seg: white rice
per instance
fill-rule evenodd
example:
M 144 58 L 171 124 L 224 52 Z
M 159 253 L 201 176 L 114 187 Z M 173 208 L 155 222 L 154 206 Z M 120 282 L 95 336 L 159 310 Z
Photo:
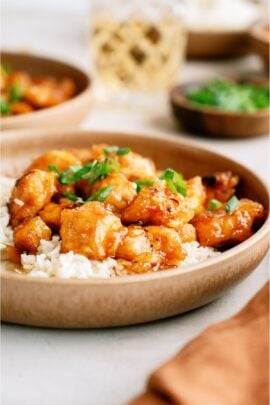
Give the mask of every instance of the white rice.
M 94 278 L 100 278 L 105 279 L 126 273 L 123 268 L 115 259 L 109 258 L 103 261 L 89 260 L 84 256 L 71 251 L 65 254 L 60 253 L 61 247 L 61 241 L 59 236 L 53 236 L 51 241 L 41 240 L 37 254 L 33 255 L 25 253 L 21 254 L 21 264 L 27 275 L 38 277 L 48 277 L 85 279 Z M 1 227 L 0 234 L 1 260 L 6 260 L 5 250 L 7 245 L 13 245 L 13 231 L 9 225 L 9 216 L 7 204 L 15 181 L 4 177 L 0 177 L 1 192 L 0 195 L 1 211 L 0 222 Z M 190 243 L 183 243 L 182 247 L 187 256 L 179 266 L 184 267 L 201 262 L 221 254 L 213 248 L 204 247 L 200 246 L 198 242 L 195 241 Z

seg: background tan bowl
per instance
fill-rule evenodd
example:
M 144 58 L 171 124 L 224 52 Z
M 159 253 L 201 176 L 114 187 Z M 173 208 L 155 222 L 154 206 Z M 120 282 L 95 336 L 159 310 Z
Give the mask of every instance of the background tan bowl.
M 170 317 L 203 305 L 215 299 L 226 291 L 229 287 L 243 279 L 260 263 L 268 250 L 268 238 L 269 220 L 249 239 L 215 258 L 183 269 L 179 268 L 150 274 L 119 277 L 108 280 L 84 280 L 44 279 L 23 276 L 7 270 L 7 261 L 2 268 L 2 320 L 14 323 L 49 327 L 76 328 L 103 327 L 135 324 Z M 32 157 L 52 148 L 83 147 L 102 142 L 125 146 L 129 145 L 133 150 L 153 158 L 159 168 L 172 167 L 181 171 L 185 176 L 206 175 L 216 170 L 231 170 L 239 175 L 241 179 L 239 194 L 259 201 L 268 208 L 269 199 L 267 189 L 261 180 L 248 169 L 229 159 L 200 147 L 193 143 L 171 137 L 132 135 L 128 134 L 73 131 L 69 132 L 25 132 L 19 135 L 3 134 L 3 167 L 4 173 L 18 176 L 21 169 L 27 165 Z
M 222 110 L 209 106 L 200 106 L 188 100 L 186 96 L 191 89 L 204 84 L 210 80 L 206 81 L 202 81 L 190 82 L 173 88 L 170 94 L 170 100 L 173 114 L 177 120 L 186 130 L 199 134 L 205 134 L 214 137 L 226 137 L 230 138 L 253 137 L 269 134 L 269 119 L 270 115 L 269 108 L 252 113 L 236 113 Z M 249 81 L 268 86 L 268 82 L 264 79 L 246 79 L 235 79 L 240 82 Z
M 266 73 L 269 75 L 269 57 L 270 37 L 268 33 L 268 37 L 264 34 L 264 30 L 268 25 L 269 27 L 269 22 L 266 21 L 268 20 L 260 20 L 251 27 L 250 32 L 250 45 L 252 50 L 262 58 L 264 65 Z
M 187 57 L 191 59 L 212 59 L 234 57 L 240 56 L 248 52 L 249 44 L 248 32 L 244 31 L 194 31 L 190 30 L 188 34 L 187 51 Z
M 89 111 L 91 104 L 92 92 L 90 79 L 82 70 L 72 65 L 55 60 L 30 54 L 3 52 L 1 55 L 1 63 L 6 63 L 10 66 L 12 70 L 24 70 L 34 75 L 50 75 L 59 78 L 68 77 L 74 80 L 77 90 L 75 96 L 61 104 L 53 107 L 44 109 L 21 115 L 1 117 L 1 129 L 5 130 L 29 128 L 68 127 L 80 123 Z

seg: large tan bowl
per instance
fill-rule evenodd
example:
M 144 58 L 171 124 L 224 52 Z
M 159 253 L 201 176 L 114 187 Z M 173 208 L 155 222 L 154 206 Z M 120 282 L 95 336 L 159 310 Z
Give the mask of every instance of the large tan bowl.
M 12 70 L 23 70 L 37 76 L 42 75 L 50 75 L 59 78 L 68 77 L 74 80 L 76 87 L 76 93 L 74 97 L 56 106 L 21 115 L 1 117 L 1 130 L 18 130 L 26 128 L 45 128 L 68 127 L 78 125 L 88 113 L 91 107 L 92 93 L 91 82 L 87 74 L 80 69 L 71 65 L 60 61 L 34 55 L 21 53 L 1 52 L 1 63 L 6 63 L 10 66 Z
M 247 276 L 261 261 L 267 252 L 269 220 L 250 238 L 238 246 L 229 250 L 218 257 L 184 269 L 179 268 L 150 274 L 127 276 L 106 280 L 82 280 L 46 279 L 35 278 L 17 274 L 7 270 L 7 262 L 2 266 L 2 319 L 9 322 L 30 325 L 63 328 L 85 328 L 127 325 L 151 321 L 176 315 L 208 303 L 225 293 L 227 289 Z M 193 143 L 180 140 L 174 137 L 93 132 L 77 131 L 68 132 L 23 132 L 19 135 L 11 134 L 3 134 L 3 174 L 18 175 L 21 168 L 26 166 L 32 157 L 49 149 L 75 146 L 80 147 L 89 146 L 93 143 L 105 142 L 118 145 L 129 145 L 133 150 L 153 158 L 159 168 L 173 167 L 181 171 L 185 176 L 206 175 L 216 170 L 231 170 L 239 175 L 241 179 L 239 194 L 259 201 L 268 208 L 269 198 L 267 188 L 261 180 L 247 168 L 223 156 L 202 148 Z
M 244 31 L 194 31 L 190 30 L 188 34 L 187 51 L 187 57 L 190 59 L 218 59 L 242 56 L 248 52 L 248 32 Z

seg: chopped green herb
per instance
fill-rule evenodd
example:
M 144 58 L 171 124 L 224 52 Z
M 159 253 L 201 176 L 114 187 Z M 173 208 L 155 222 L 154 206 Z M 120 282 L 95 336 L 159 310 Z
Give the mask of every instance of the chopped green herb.
M 124 148 L 119 148 L 117 152 L 115 153 L 119 156 L 125 155 L 129 153 L 130 153 L 131 149 L 128 147 L 122 147 Z
M 237 207 L 239 203 L 238 197 L 234 196 L 227 202 L 226 206 L 226 210 L 229 214 L 233 212 Z
M 96 200 L 100 202 L 104 202 L 110 194 L 114 188 L 114 186 L 109 186 L 102 188 L 94 193 L 86 200 L 87 202 Z
M 110 146 L 104 149 L 104 154 L 108 156 L 111 153 L 115 153 L 119 156 L 125 155 L 129 153 L 131 149 L 127 147 L 120 148 L 117 146 Z
M 218 209 L 222 207 L 222 203 L 219 201 L 215 199 L 211 199 L 208 204 L 208 210 L 213 211 Z
M 11 112 L 11 108 L 10 103 L 5 100 L 1 99 L 0 100 L 0 109 L 1 115 L 7 115 Z
M 70 192 L 64 192 L 62 195 L 72 201 L 75 202 L 83 203 L 83 200 L 81 198 L 74 194 Z
M 141 190 L 143 186 L 152 186 L 154 183 L 154 181 L 150 180 L 139 180 L 135 181 L 136 185 L 136 190 L 138 194 Z
M 112 159 L 108 158 L 106 158 L 103 162 L 95 161 L 92 165 L 90 172 L 83 178 L 85 178 L 89 181 L 90 185 L 92 185 L 99 179 L 103 177 L 107 177 L 111 172 L 119 172 L 120 168 L 116 161 Z
M 49 165 L 48 168 L 49 170 L 55 173 L 59 176 L 63 175 L 62 174 L 60 170 L 59 171 L 57 167 L 53 165 Z
M 5 63 L 2 63 L 1 66 L 2 70 L 6 73 L 7 73 L 7 74 L 11 72 L 11 68 L 9 64 Z
M 186 196 L 187 192 L 187 188 L 185 180 L 184 181 L 183 176 L 172 169 L 168 168 L 159 176 L 160 179 L 165 180 L 166 180 L 167 185 L 173 192 L 178 193 L 184 196 Z
M 260 109 L 264 109 L 268 108 L 270 103 L 269 98 L 269 86 L 262 86 L 247 82 L 238 83 L 224 79 L 214 79 L 204 85 L 192 89 L 187 95 L 187 99 L 202 106 L 210 106 L 227 111 L 240 112 L 253 112 Z
M 20 101 L 22 98 L 22 93 L 18 85 L 13 84 L 10 88 L 9 93 L 10 101 L 13 102 Z
M 108 176 L 112 172 L 117 172 L 121 170 L 118 164 L 115 160 L 110 158 L 107 158 L 102 161 L 103 162 L 95 161 L 91 163 L 87 163 L 82 166 L 71 166 L 67 168 L 64 172 L 60 172 L 55 166 L 48 166 L 49 170 L 55 172 L 58 176 L 58 181 L 64 185 L 73 184 L 82 179 L 88 180 L 91 185 L 95 183 L 98 179 Z

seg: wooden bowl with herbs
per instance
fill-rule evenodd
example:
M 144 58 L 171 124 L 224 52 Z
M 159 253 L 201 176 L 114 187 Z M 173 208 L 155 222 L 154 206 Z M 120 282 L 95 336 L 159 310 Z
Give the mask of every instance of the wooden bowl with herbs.
M 1 55 L 1 95 L 0 99 L 1 113 L 1 128 L 5 130 L 29 128 L 56 127 L 67 127 L 73 125 L 77 125 L 86 115 L 89 111 L 92 95 L 91 82 L 87 74 L 78 68 L 63 62 L 30 54 L 20 53 L 3 52 Z
M 227 137 L 232 138 L 251 137 L 263 135 L 269 133 L 269 82 L 265 79 L 258 78 L 254 79 L 246 78 L 230 79 L 224 78 L 217 78 L 213 79 L 187 83 L 173 88 L 170 94 L 170 100 L 173 113 L 175 117 L 180 123 L 182 127 L 191 132 L 199 133 L 214 137 Z

